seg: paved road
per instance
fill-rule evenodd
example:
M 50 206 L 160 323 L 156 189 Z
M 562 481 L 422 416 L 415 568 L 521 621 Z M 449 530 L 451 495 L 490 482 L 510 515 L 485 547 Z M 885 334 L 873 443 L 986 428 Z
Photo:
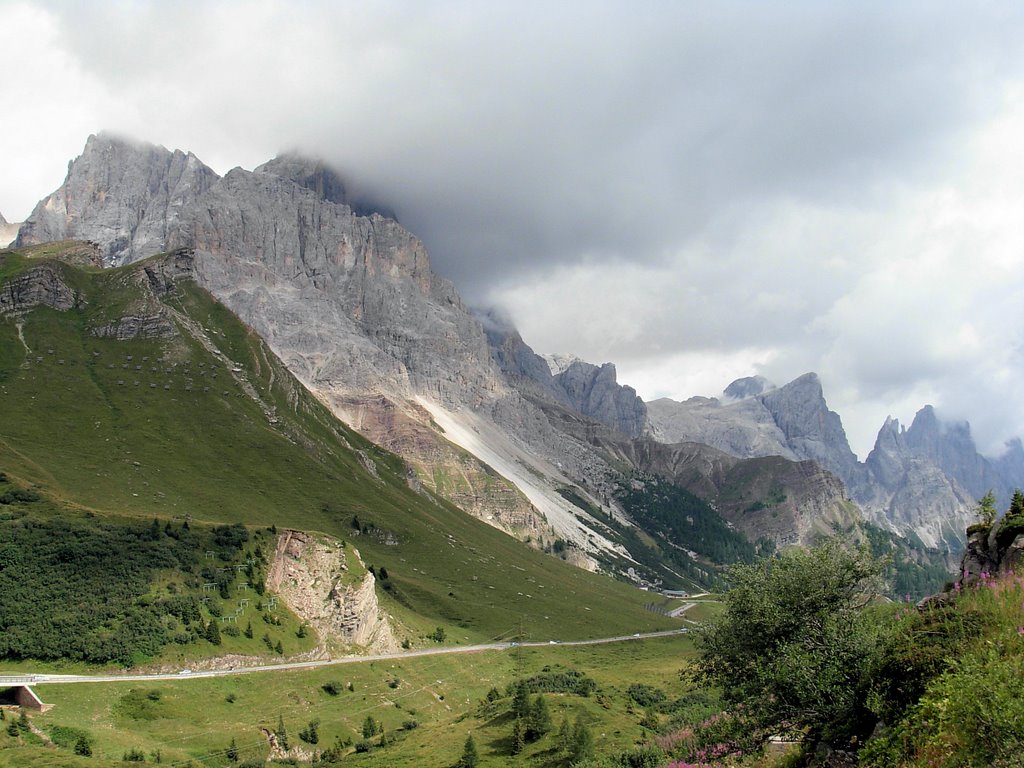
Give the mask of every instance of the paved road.
M 303 669 L 345 664 L 390 660 L 402 660 L 416 657 L 449 654 L 460 654 L 509 649 L 516 647 L 545 647 L 550 645 L 571 646 L 595 645 L 670 636 L 688 633 L 688 628 L 576 641 L 559 641 L 507 642 L 435 648 L 365 656 L 355 656 L 323 660 L 228 668 L 202 671 L 184 671 L 176 673 L 84 675 L 26 674 L 0 676 L 0 686 L 7 684 L 29 684 L 33 685 L 108 682 L 127 682 L 195 679 L 274 671 Z

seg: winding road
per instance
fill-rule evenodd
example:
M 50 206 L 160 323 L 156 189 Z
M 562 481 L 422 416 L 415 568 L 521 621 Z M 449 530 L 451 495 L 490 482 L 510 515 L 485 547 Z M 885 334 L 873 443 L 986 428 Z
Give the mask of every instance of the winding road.
M 265 672 L 314 668 L 345 664 L 360 663 L 388 660 L 402 660 L 416 657 L 449 654 L 461 654 L 510 649 L 518 647 L 577 646 L 595 645 L 687 634 L 688 628 L 584 640 L 566 641 L 499 642 L 462 646 L 452 646 L 374 655 L 345 657 L 332 659 L 216 669 L 199 671 L 185 669 L 177 673 L 81 675 L 40 674 L 25 673 L 14 675 L 0 675 L 0 687 L 16 685 L 30 685 L 35 686 L 53 684 L 186 680 Z

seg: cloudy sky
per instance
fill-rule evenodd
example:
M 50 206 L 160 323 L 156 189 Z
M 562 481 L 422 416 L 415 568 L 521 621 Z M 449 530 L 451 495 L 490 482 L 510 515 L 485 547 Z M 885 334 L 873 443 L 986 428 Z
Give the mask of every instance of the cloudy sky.
M 989 451 L 1024 427 L 1024 6 L 1019 3 L 867 2 L 451 2 L 0 2 L 3 119 L 0 123 L 0 211 L 11 221 L 25 218 L 36 200 L 56 188 L 90 132 L 110 130 L 195 153 L 221 173 L 236 165 L 251 168 L 282 150 L 299 149 L 322 156 L 395 209 L 401 220 L 426 241 L 437 270 L 454 281 L 470 303 L 502 307 L 537 351 L 571 352 L 594 362 L 615 361 L 621 378 L 647 398 L 716 393 L 735 377 L 759 372 L 780 383 L 815 369 L 862 458 L 887 413 L 906 421 L 927 401 L 949 418 L 967 418 Z

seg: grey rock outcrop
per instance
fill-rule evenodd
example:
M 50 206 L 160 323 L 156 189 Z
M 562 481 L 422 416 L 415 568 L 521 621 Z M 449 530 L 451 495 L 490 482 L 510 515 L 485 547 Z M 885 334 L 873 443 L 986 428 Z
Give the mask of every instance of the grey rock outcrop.
M 285 153 L 257 167 L 254 172 L 275 175 L 294 182 L 311 191 L 322 200 L 348 206 L 356 216 L 368 216 L 375 214 L 397 221 L 397 216 L 391 208 L 380 204 L 364 196 L 352 194 L 339 174 L 321 161 L 313 160 L 294 153 Z
M 796 460 L 813 460 L 839 477 L 870 520 L 884 527 L 917 537 L 932 547 L 962 546 L 962 532 L 970 522 L 976 500 L 989 489 L 994 489 L 1002 505 L 1008 501 L 1013 488 L 1024 483 L 1024 449 L 1019 440 L 1009 442 L 1006 452 L 996 460 L 980 456 L 966 423 L 943 423 L 930 405 L 921 409 L 908 430 L 890 417 L 880 430 L 874 447 L 863 463 L 858 462 L 849 445 L 839 416 L 827 407 L 819 377 L 809 373 L 777 389 L 760 377 L 743 378 L 729 385 L 722 400 L 696 397 L 680 403 L 665 399 L 648 403 L 649 434 L 664 442 L 690 440 L 706 443 L 738 457 L 779 456 Z
M 647 421 L 647 407 L 632 387 L 618 384 L 615 366 L 610 363 L 597 366 L 570 356 L 542 357 L 533 351 L 510 324 L 491 313 L 482 318 L 492 356 L 502 371 L 530 391 L 538 391 L 579 413 L 618 430 L 629 437 L 638 437 L 643 434 Z
M 345 387 L 352 391 L 389 392 L 407 396 L 420 391 L 446 402 L 458 402 L 471 391 L 488 391 L 494 375 L 483 329 L 467 312 L 453 286 L 432 271 L 423 244 L 395 221 L 376 215 L 361 218 L 344 205 L 333 203 L 298 185 L 275 175 L 234 169 L 198 199 L 186 234 L 197 255 L 197 269 L 201 283 L 264 336 L 305 383 Z
M 648 419 L 652 436 L 664 442 L 698 441 L 742 457 L 776 455 L 795 460 L 814 460 L 841 478 L 852 492 L 863 483 L 863 473 L 849 445 L 839 416 L 828 408 L 818 375 L 808 373 L 777 389 L 760 377 L 741 378 L 726 387 L 724 400 L 696 397 L 680 403 L 663 398 L 648 404 Z
M 15 243 L 19 247 L 46 242 L 74 239 L 100 243 L 104 264 L 109 265 L 125 264 L 167 250 L 168 243 L 181 241 L 180 228 L 191 213 L 195 200 L 217 180 L 217 175 L 190 153 L 170 152 L 162 147 L 131 142 L 105 134 L 89 136 L 82 155 L 70 163 L 66 179 L 61 188 L 41 201 L 21 227 Z
M 288 530 L 279 534 L 274 557 L 267 580 L 268 588 L 279 595 L 300 618 L 315 629 L 322 643 L 364 646 L 378 652 L 392 652 L 398 649 L 388 618 L 380 608 L 376 595 L 374 574 L 367 571 L 356 550 L 346 548 L 342 543 L 324 536 L 314 536 L 305 532 Z
M 775 385 L 762 376 L 755 376 L 741 378 L 734 381 L 725 388 L 724 392 L 725 398 L 740 400 L 756 396 L 775 388 Z
M 8 281 L 0 287 L 0 315 L 24 313 L 38 306 L 47 306 L 60 311 L 70 310 L 79 303 L 80 298 L 64 279 L 59 266 L 47 262 L 34 267 L 24 274 Z
M 631 386 L 617 384 L 615 364 L 605 363 L 599 367 L 582 361 L 575 361 L 553 378 L 557 385 L 566 396 L 571 407 L 579 412 L 600 422 L 614 427 L 629 437 L 640 437 L 646 425 L 646 406 Z
M 1000 575 L 1019 573 L 1024 561 L 1024 519 L 1019 515 L 1008 515 L 993 525 L 973 525 L 968 530 L 967 544 L 962 561 L 959 581 L 962 586 L 970 586 Z
M 856 495 L 864 480 L 863 470 L 850 447 L 839 415 L 827 407 L 819 377 L 814 373 L 807 373 L 782 387 L 770 391 L 758 397 L 785 436 L 787 446 L 801 459 L 814 460 L 841 478 L 852 495 Z

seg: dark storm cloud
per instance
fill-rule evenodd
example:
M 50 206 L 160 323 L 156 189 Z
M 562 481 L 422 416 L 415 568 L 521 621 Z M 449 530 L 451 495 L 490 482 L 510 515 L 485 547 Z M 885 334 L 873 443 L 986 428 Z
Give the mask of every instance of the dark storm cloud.
M 930 173 L 958 135 L 996 97 L 987 87 L 1015 53 L 1019 18 L 977 15 L 953 4 L 700 3 L 434 4 L 234 3 L 53 4 L 62 21 L 62 33 L 84 68 L 98 79 L 143 101 L 150 124 L 190 122 L 206 142 L 235 140 L 246 155 L 298 145 L 327 157 L 390 201 L 430 248 L 436 264 L 472 296 L 515 272 L 586 259 L 655 259 L 715 225 L 724 211 L 741 211 L 778 195 L 848 200 L 871 196 L 874 182 Z M 228 161 L 229 146 L 215 153 Z

